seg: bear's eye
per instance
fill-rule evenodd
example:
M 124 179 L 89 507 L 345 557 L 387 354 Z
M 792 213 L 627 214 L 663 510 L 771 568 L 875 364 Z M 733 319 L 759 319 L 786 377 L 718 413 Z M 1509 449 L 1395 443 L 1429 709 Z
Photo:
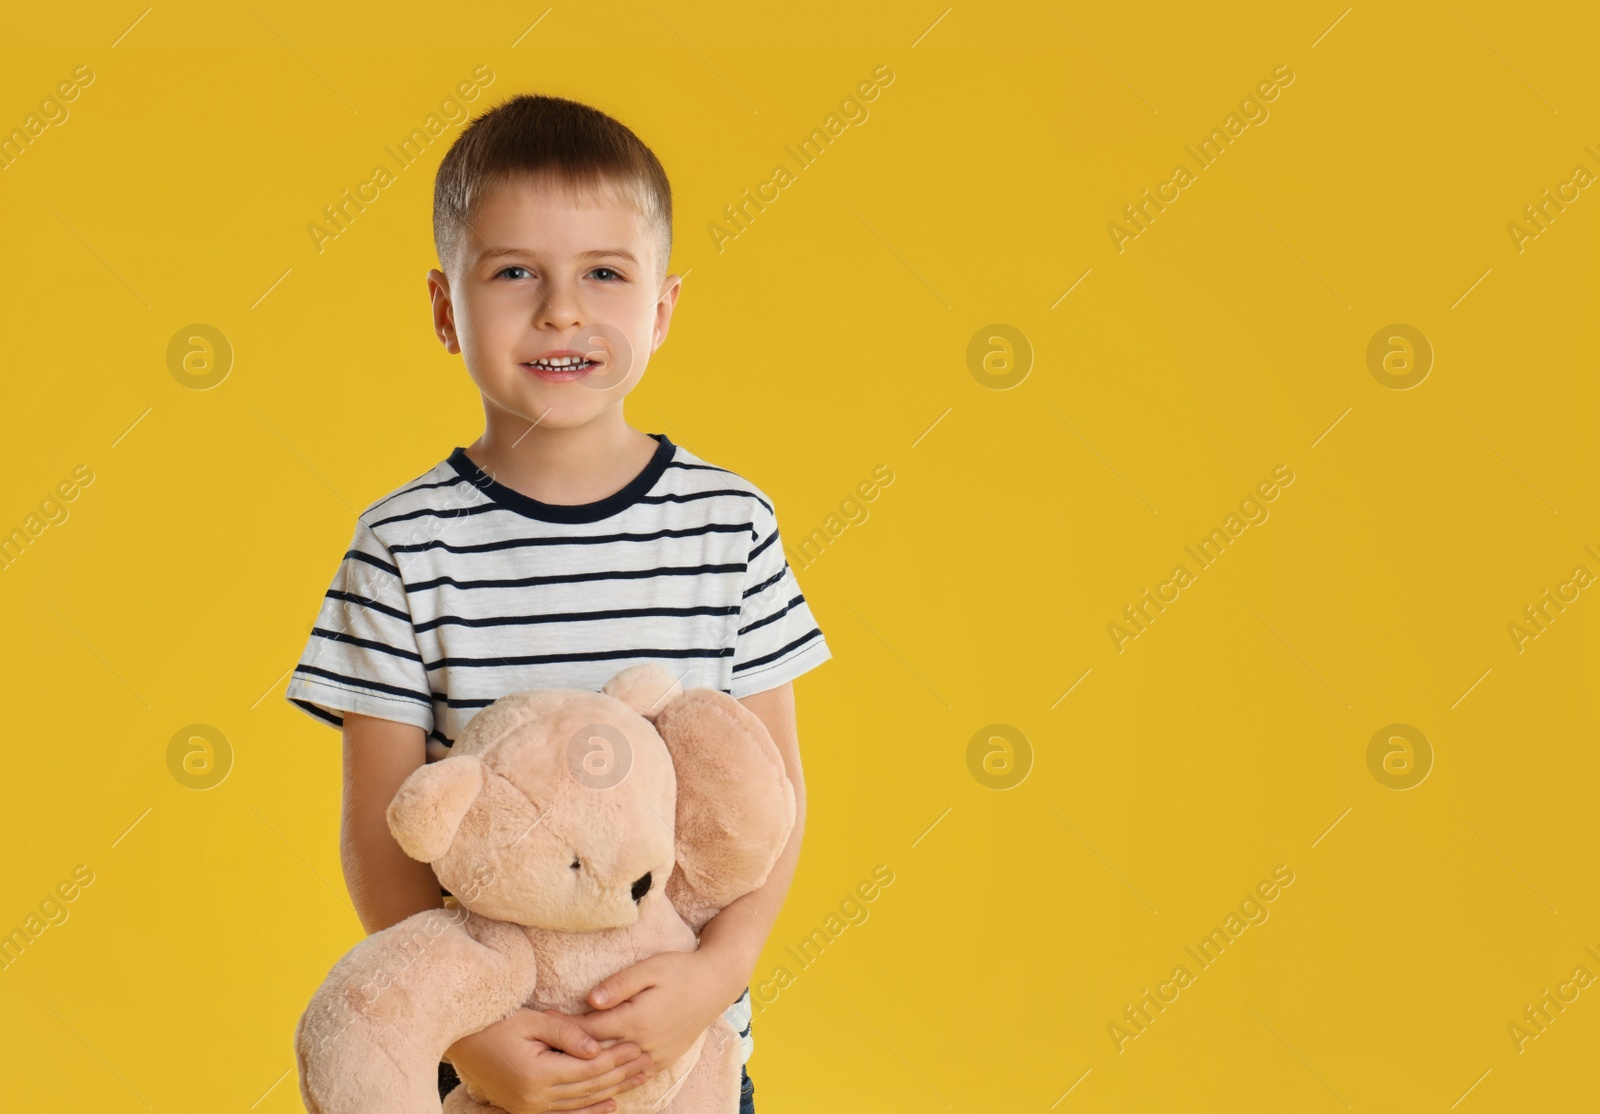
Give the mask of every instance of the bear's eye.
M 572 870 L 579 870 L 581 865 L 579 859 L 575 857 L 570 865 Z

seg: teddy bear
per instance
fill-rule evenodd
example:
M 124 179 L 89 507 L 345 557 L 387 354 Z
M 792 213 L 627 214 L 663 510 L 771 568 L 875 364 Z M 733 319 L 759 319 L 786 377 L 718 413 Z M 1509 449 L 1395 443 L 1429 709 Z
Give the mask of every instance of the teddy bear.
M 721 909 L 762 886 L 790 837 L 796 798 L 777 747 L 759 717 L 720 689 L 683 687 L 667 668 L 646 662 L 623 669 L 595 691 L 550 689 L 505 695 L 474 716 L 445 758 L 422 765 L 402 783 L 386 814 L 390 830 L 405 853 L 430 865 L 453 899 L 365 938 L 336 963 L 296 1025 L 295 1046 L 302 1098 L 309 1114 L 487 1114 L 497 1111 L 465 1081 L 439 1102 L 436 1067 L 450 1044 L 526 1007 L 584 1014 L 588 992 L 605 977 L 654 953 L 695 950 L 700 929 Z M 737 1114 L 742 1044 L 721 1017 L 677 1060 L 613 1099 L 620 1114 Z

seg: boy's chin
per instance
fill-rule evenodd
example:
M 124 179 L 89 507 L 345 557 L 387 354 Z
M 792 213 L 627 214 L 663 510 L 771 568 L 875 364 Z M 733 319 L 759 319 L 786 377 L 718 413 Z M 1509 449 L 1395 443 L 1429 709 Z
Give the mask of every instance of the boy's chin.
M 539 384 L 519 392 L 519 397 L 509 403 L 495 399 L 496 407 L 508 415 L 544 429 L 576 429 L 589 423 L 612 404 L 614 395 L 583 390 L 577 383 L 569 384 Z

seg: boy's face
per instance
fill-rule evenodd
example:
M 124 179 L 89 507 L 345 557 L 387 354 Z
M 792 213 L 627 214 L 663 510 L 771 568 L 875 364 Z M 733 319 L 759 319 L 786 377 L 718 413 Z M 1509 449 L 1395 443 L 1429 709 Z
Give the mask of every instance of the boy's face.
M 662 270 L 657 237 L 630 203 L 609 193 L 575 196 L 562 188 L 521 182 L 504 185 L 485 196 L 461 241 L 449 277 L 435 269 L 427 274 L 436 331 L 449 352 L 462 354 L 469 373 L 484 396 L 492 426 L 496 410 L 545 427 L 574 429 L 619 403 L 641 378 L 651 354 L 664 340 L 680 288 L 679 276 L 657 277 Z M 540 366 L 563 353 L 581 353 L 585 362 L 562 372 Z

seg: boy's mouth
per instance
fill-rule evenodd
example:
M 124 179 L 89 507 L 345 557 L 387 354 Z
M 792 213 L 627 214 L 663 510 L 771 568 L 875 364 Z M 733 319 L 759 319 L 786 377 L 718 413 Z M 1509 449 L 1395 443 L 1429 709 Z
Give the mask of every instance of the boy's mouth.
M 553 381 L 572 381 L 590 372 L 600 366 L 599 362 L 588 359 L 586 355 L 570 351 L 548 354 L 531 361 L 524 361 L 522 365 L 540 378 Z

